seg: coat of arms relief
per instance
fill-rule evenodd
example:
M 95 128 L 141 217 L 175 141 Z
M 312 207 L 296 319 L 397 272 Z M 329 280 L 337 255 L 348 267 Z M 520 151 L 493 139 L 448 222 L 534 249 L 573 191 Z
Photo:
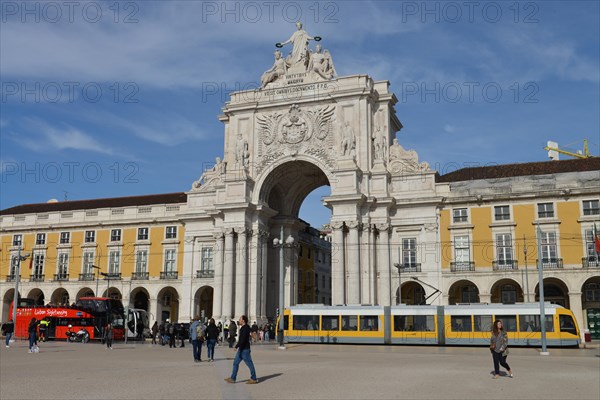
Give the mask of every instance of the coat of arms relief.
M 334 158 L 332 153 L 333 145 L 333 140 L 335 105 L 330 105 L 315 109 L 303 110 L 296 104 L 290 105 L 289 112 L 276 112 L 268 114 L 260 114 L 256 116 L 257 128 L 259 138 L 257 172 L 258 174 L 269 164 L 283 156 L 293 156 L 297 154 L 308 154 L 317 158 L 327 166 L 332 167 Z

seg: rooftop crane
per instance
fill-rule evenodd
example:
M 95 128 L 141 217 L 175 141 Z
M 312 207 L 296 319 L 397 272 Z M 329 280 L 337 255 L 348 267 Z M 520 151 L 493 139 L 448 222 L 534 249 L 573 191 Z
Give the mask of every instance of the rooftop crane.
M 584 148 L 583 152 L 581 151 L 573 152 L 561 149 L 558 147 L 558 143 L 552 141 L 548 141 L 547 146 L 543 148 L 548 151 L 548 157 L 553 160 L 559 160 L 559 153 L 567 155 L 573 157 L 583 159 L 592 157 L 589 151 L 588 143 L 587 139 L 584 139 Z

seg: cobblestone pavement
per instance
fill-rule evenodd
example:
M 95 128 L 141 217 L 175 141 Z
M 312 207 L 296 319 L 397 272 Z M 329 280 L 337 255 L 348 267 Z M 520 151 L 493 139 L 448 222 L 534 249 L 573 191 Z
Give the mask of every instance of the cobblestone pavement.
M 244 385 L 249 376 L 248 368 L 242 363 L 237 384 L 229 384 L 222 380 L 230 374 L 234 351 L 218 346 L 214 363 L 206 362 L 206 346 L 202 351 L 203 362 L 194 364 L 190 345 L 175 349 L 143 343 L 116 343 L 111 351 L 99 343 L 86 344 L 58 342 L 40 343 L 40 354 L 28 354 L 26 341 L 18 341 L 9 348 L 0 347 L 0 399 L 17 399 L 283 399 L 511 399 L 600 399 L 600 349 L 549 349 L 551 356 L 541 356 L 538 349 L 511 348 L 508 362 L 514 372 L 515 378 L 491 379 L 493 370 L 492 358 L 487 348 L 397 346 L 289 345 L 284 352 L 273 345 L 253 345 L 252 354 L 259 379 L 259 385 Z

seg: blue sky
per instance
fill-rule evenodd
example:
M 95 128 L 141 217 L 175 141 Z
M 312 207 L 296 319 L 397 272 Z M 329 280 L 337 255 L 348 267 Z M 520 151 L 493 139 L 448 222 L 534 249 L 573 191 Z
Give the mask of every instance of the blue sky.
M 262 72 L 271 66 L 274 43 L 286 40 L 294 30 L 294 21 L 301 19 L 308 34 L 322 36 L 322 46 L 330 50 L 339 75 L 368 74 L 377 80 L 389 80 L 398 100 L 396 111 L 405 128 L 397 135 L 402 146 L 418 151 L 420 158 L 442 173 L 466 166 L 547 160 L 543 147 L 549 139 L 578 150 L 588 137 L 592 154 L 599 155 L 600 133 L 599 1 L 475 2 L 242 2 L 147 1 L 143 2 L 83 1 L 67 6 L 62 2 L 1 2 L 0 49 L 0 78 L 2 85 L 0 116 L 1 209 L 51 199 L 72 200 L 186 191 L 223 150 L 223 125 L 216 119 L 230 91 L 257 85 Z M 329 211 L 320 205 L 320 197 L 329 193 L 328 187 L 315 190 L 303 204 L 301 217 L 317 226 L 328 221 Z

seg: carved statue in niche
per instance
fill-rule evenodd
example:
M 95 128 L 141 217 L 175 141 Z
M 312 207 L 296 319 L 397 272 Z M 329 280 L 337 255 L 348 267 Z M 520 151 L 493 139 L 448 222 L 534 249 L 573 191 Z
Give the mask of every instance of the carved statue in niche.
M 275 57 L 275 61 L 272 68 L 264 72 L 261 77 L 261 81 L 263 89 L 268 84 L 276 81 L 284 76 L 287 70 L 287 66 L 285 61 L 282 57 L 281 52 L 278 50 L 274 52 Z
M 247 167 L 249 163 L 249 158 L 250 154 L 247 140 L 243 138 L 242 133 L 238 133 L 238 139 L 236 145 L 236 163 L 241 166 Z
M 374 155 L 374 160 L 386 160 L 387 152 L 387 136 L 386 125 L 383 120 L 384 116 L 383 110 L 380 109 L 375 115 L 375 127 L 372 136 Z
M 342 132 L 341 151 L 343 156 L 355 156 L 355 145 L 356 147 L 354 131 L 350 123 L 351 122 L 346 121 L 342 128 Z

